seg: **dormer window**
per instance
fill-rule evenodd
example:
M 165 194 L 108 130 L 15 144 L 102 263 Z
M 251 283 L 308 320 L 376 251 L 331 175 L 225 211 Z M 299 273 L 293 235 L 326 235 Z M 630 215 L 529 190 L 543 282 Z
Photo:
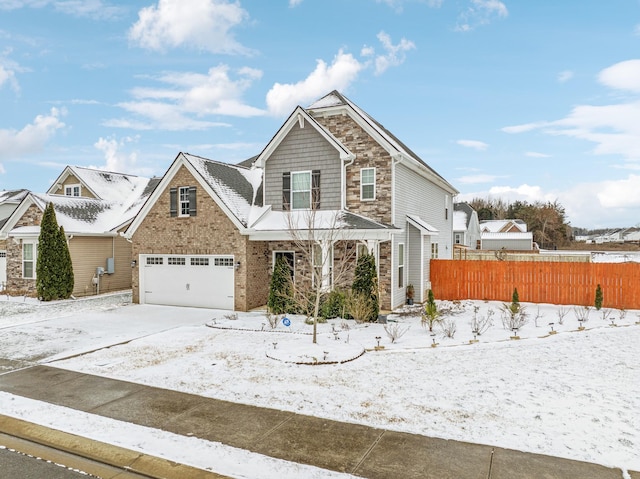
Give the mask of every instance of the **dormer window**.
M 65 185 L 64 190 L 65 197 L 66 196 L 70 196 L 79 197 L 80 195 L 81 189 L 81 185 L 79 184 L 75 184 L 77 185 Z

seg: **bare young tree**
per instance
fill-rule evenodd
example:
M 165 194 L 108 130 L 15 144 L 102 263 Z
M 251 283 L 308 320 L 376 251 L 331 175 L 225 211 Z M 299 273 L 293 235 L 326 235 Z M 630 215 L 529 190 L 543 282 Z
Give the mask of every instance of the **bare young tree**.
M 296 270 L 293 282 L 293 300 L 297 307 L 313 321 L 313 343 L 317 343 L 317 326 L 322 296 L 334 288 L 345 288 L 353 276 L 358 243 L 351 238 L 348 228 L 344 227 L 342 212 L 311 209 L 309 210 L 291 211 L 287 212 L 287 228 L 296 252 Z

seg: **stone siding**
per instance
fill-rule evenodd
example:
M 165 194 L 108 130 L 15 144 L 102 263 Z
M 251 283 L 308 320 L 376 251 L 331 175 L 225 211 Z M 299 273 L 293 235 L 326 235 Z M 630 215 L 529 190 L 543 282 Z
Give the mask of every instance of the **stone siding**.
M 6 242 L 7 258 L 7 290 L 9 294 L 16 293 L 24 293 L 36 295 L 36 283 L 35 279 L 31 279 L 23 278 L 22 267 L 22 240 L 9 237 Z M 43 215 L 42 211 L 36 205 L 31 205 L 15 225 L 15 228 L 26 226 L 39 226 Z M 37 238 L 35 240 L 37 244 Z
M 353 163 L 346 168 L 346 208 L 353 212 L 386 224 L 392 224 L 392 159 L 388 152 L 375 140 L 362 129 L 355 121 L 345 114 L 338 114 L 331 116 L 320 116 L 315 119 L 326 128 L 356 156 Z M 376 184 L 375 200 L 369 201 L 361 201 L 360 196 L 360 169 L 375 166 Z

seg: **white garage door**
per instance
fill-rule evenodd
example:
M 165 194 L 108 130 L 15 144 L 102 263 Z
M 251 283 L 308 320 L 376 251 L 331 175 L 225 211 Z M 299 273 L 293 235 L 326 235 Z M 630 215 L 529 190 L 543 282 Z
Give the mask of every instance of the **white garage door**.
M 200 307 L 234 310 L 234 256 L 200 255 L 140 255 L 140 303 Z
M 6 273 L 6 251 L 0 251 L 0 290 L 4 289 L 7 278 Z

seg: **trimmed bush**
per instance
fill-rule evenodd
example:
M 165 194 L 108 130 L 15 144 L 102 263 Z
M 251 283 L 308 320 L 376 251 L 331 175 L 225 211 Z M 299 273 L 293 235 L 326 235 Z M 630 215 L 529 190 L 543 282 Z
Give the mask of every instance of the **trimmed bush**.
M 595 293 L 595 298 L 594 305 L 596 309 L 596 310 L 600 310 L 602 308 L 603 302 L 603 292 L 600 284 L 597 284 L 597 287 Z
M 360 296 L 365 299 L 369 306 L 366 310 L 368 311 L 367 315 L 361 320 L 374 322 L 377 321 L 379 310 L 378 281 L 375 261 L 375 257 L 371 254 L 363 254 L 358 259 L 356 266 L 352 288 L 352 294 L 355 296 Z
M 288 261 L 282 256 L 277 258 L 271 278 L 267 305 L 269 312 L 273 314 L 283 314 L 288 312 L 292 312 L 293 306 L 293 288 L 291 276 L 291 270 Z

